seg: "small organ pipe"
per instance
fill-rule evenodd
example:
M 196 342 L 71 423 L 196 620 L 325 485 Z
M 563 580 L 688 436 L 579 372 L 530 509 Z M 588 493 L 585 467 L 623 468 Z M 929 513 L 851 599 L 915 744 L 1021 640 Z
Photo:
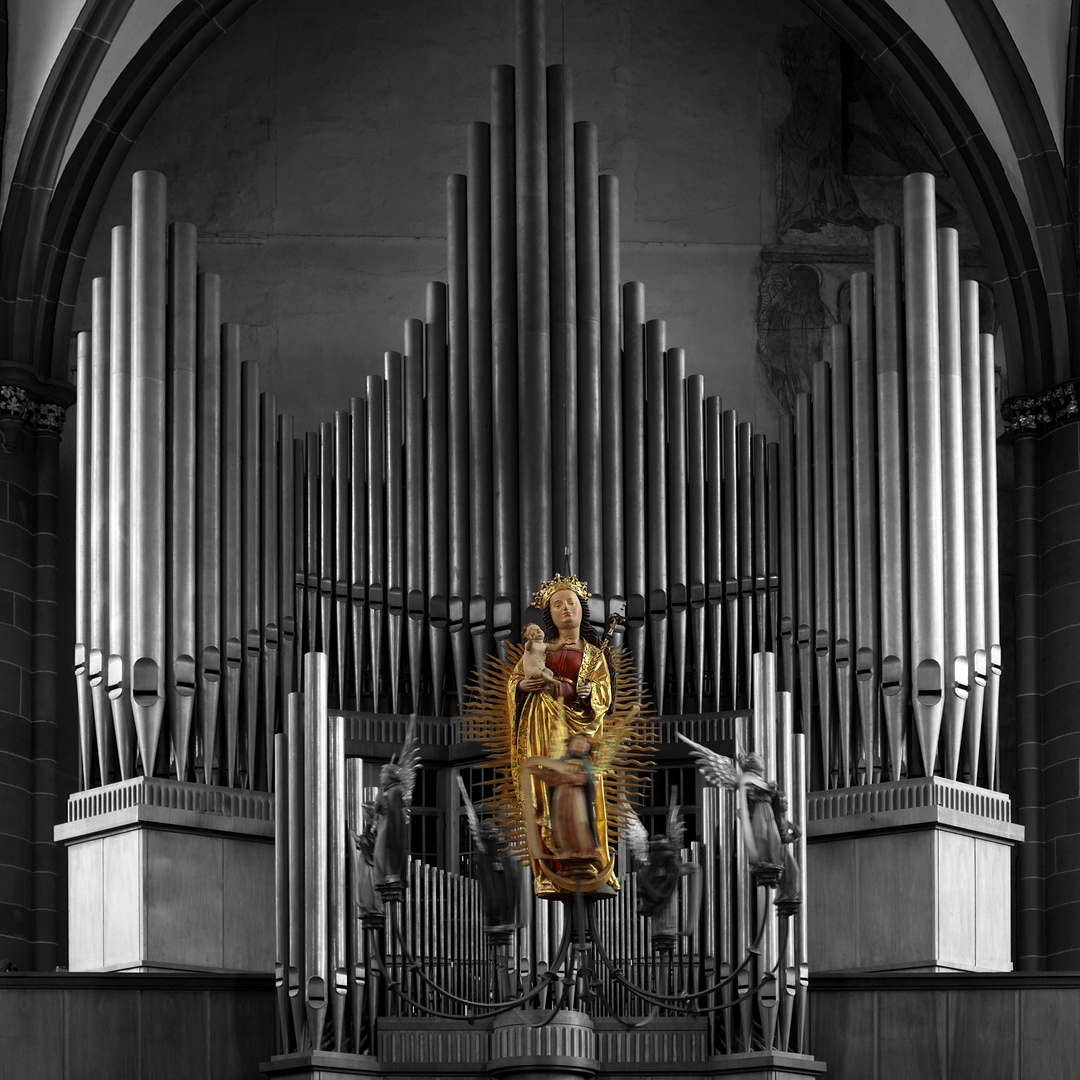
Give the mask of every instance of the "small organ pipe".
M 645 436 L 646 427 L 645 418 L 646 347 L 644 286 L 639 281 L 624 284 L 622 309 L 623 351 L 622 406 L 624 425 L 624 504 L 626 521 L 643 523 L 640 527 L 626 529 L 625 543 L 628 646 L 638 665 L 644 669 L 645 653 L 645 629 L 647 594 L 645 485 L 640 480 L 646 475 Z
M 223 601 L 222 613 L 225 654 L 223 734 L 224 738 L 224 760 L 221 775 L 229 787 L 236 784 L 242 665 L 243 660 L 241 634 L 243 585 L 241 575 L 241 367 L 239 347 L 239 325 L 223 324 L 221 328 L 222 382 L 222 543 L 223 559 L 221 584 Z
M 647 552 L 648 612 L 654 688 L 654 702 L 658 712 L 663 713 L 665 690 L 668 611 L 667 506 L 666 490 L 665 371 L 666 334 L 663 320 L 650 320 L 646 325 L 646 430 Z
M 934 774 L 943 708 L 944 622 L 941 601 L 944 586 L 943 567 L 942 449 L 939 352 L 937 333 L 938 304 L 934 182 L 931 174 L 919 173 L 904 178 L 904 304 L 905 322 L 910 545 L 912 708 L 924 776 Z
M 277 794 L 274 805 L 275 965 L 275 994 L 277 1001 L 278 1053 L 289 1053 L 294 1045 L 290 1028 L 289 987 L 289 829 L 290 808 L 288 794 L 288 730 L 275 735 L 274 768 L 274 789 Z
M 427 287 L 425 325 L 426 376 L 425 445 L 427 466 L 426 477 L 426 557 L 429 653 L 430 651 L 434 716 L 442 716 L 446 657 L 449 584 L 449 556 L 448 436 L 447 299 L 447 288 L 442 282 L 430 282 Z
M 199 719 L 204 783 L 212 784 L 217 747 L 222 667 L 224 659 L 222 631 L 222 374 L 220 308 L 220 281 L 217 274 L 199 274 L 197 283 L 196 378 L 198 405 L 196 416 L 197 462 L 198 478 L 195 507 L 198 540 L 196 551 L 197 620 L 196 629 L 199 663 L 199 680 L 196 712 Z
M 345 884 L 346 837 L 345 828 L 346 779 L 345 764 L 345 717 L 338 715 L 328 717 L 327 803 L 328 893 L 327 914 L 328 918 L 329 974 L 333 991 L 329 993 L 334 1051 L 341 1053 L 344 1044 L 347 996 L 349 987 L 346 946 L 346 920 L 357 916 L 347 910 Z
M 753 584 L 753 480 L 751 454 L 752 438 L 751 425 L 747 422 L 736 424 L 736 511 L 738 542 L 737 565 L 739 600 L 739 616 L 740 668 L 745 674 L 745 693 L 750 704 L 752 690 L 752 667 L 754 627 Z
M 81 331 L 76 338 L 76 434 L 75 629 L 74 670 L 77 694 L 79 747 L 79 790 L 88 790 L 92 785 L 93 758 L 96 746 L 95 733 L 96 710 L 91 695 L 89 660 L 92 639 L 90 625 L 90 599 L 100 584 L 94 580 L 91 569 L 91 431 L 92 419 L 91 396 L 91 331 Z M 104 659 L 97 678 L 104 681 Z
M 306 859 L 307 843 L 305 785 L 305 755 L 307 751 L 305 739 L 305 695 L 293 692 L 288 695 L 286 705 L 287 762 L 288 896 L 288 967 L 286 979 L 296 1048 L 300 1049 L 300 1038 L 304 1022 L 304 991 L 306 933 L 305 928 Z
M 903 340 L 899 231 L 895 226 L 881 225 L 874 230 L 875 266 L 875 347 L 877 382 L 879 526 L 880 549 L 881 679 L 889 780 L 899 780 L 903 769 L 911 675 L 908 648 L 907 493 L 905 463 L 905 401 L 902 366 Z
M 173 223 L 169 228 L 167 344 L 169 376 L 170 484 L 171 506 L 169 516 L 170 625 L 167 655 L 172 669 L 169 684 L 170 730 L 177 780 L 188 780 L 195 701 L 196 612 L 195 518 L 191 511 L 196 501 L 196 426 L 197 392 L 196 381 L 197 297 L 196 234 L 194 225 Z
M 494 574 L 494 594 L 486 594 L 494 639 L 506 639 L 517 621 L 516 612 L 521 602 L 515 592 L 520 554 L 517 444 L 519 439 L 517 281 L 515 166 L 515 74 L 512 66 L 502 65 L 492 69 L 492 106 L 490 136 L 490 268 L 487 272 L 490 289 L 490 336 L 491 358 L 491 387 L 492 409 L 489 421 L 493 432 L 494 455 L 491 460 L 493 515 L 484 525 L 493 532 Z M 521 423 L 533 424 L 528 408 L 521 412 Z
M 855 694 L 855 666 L 851 647 L 854 636 L 853 577 L 853 530 L 851 460 L 851 364 L 849 327 L 842 324 L 832 329 L 831 398 L 832 515 L 833 519 L 832 570 L 834 603 L 833 654 L 835 684 L 839 786 L 846 787 L 851 783 L 852 718 L 857 709 Z
M 110 466 L 109 449 L 116 420 L 110 425 L 110 292 L 106 278 L 94 278 L 92 285 L 92 326 L 89 355 L 85 358 L 89 393 L 87 399 L 88 459 L 87 552 L 90 588 L 105 601 L 90 604 L 88 609 L 87 662 L 88 686 L 93 707 L 94 731 L 98 770 L 102 784 L 108 783 L 114 749 L 114 732 L 109 710 L 106 656 L 120 647 L 111 643 L 110 627 L 120 625 L 123 613 L 111 618 L 107 599 L 110 579 L 116 571 L 110 565 Z M 117 434 L 127 435 L 126 428 Z
M 319 593 L 320 587 L 320 539 L 321 525 L 319 479 L 319 431 L 308 431 L 304 439 L 305 468 L 304 475 L 304 519 L 306 524 L 305 549 L 305 584 L 304 603 L 306 630 L 305 647 L 301 647 L 301 653 L 318 650 L 320 645 Z
M 596 124 L 581 121 L 574 128 L 575 142 L 576 196 L 578 332 L 577 345 L 577 381 L 579 502 L 580 508 L 578 518 L 580 549 L 574 556 L 584 571 L 587 566 L 590 587 L 597 596 L 590 606 L 593 622 L 604 622 L 605 598 L 609 595 L 604 562 L 604 521 L 602 511 L 605 487 L 614 481 L 606 469 L 602 423 L 604 402 L 616 387 L 602 382 L 600 300 L 599 196 L 597 178 L 599 159 Z
M 387 628 L 391 707 L 393 712 L 399 712 L 401 673 L 401 650 L 404 625 L 405 525 L 403 441 L 403 361 L 400 353 L 391 350 L 385 354 L 386 396 L 386 464 L 385 479 L 386 501 L 386 544 Z
M 349 490 L 351 543 L 350 558 L 350 621 L 355 692 L 355 706 L 359 711 L 363 694 L 365 663 L 365 644 L 364 635 L 368 572 L 367 547 L 368 543 L 367 520 L 368 503 L 367 479 L 367 403 L 363 397 L 351 397 L 350 402 L 350 465 Z
M 386 520 L 384 483 L 385 477 L 385 386 L 382 377 L 368 375 L 367 380 L 368 417 L 367 422 L 368 507 L 367 519 L 368 533 L 368 616 L 370 639 L 373 709 L 379 712 L 379 697 L 383 690 L 382 669 L 382 636 L 386 609 L 385 544 L 384 539 Z
M 241 365 L 241 553 L 243 652 L 243 727 L 246 753 L 247 786 L 256 787 L 258 736 L 258 706 L 262 653 L 261 585 L 260 578 L 261 526 L 259 501 L 261 490 L 260 429 L 260 369 L 257 362 L 248 360 Z
M 695 374 L 686 380 L 686 430 L 688 487 L 687 492 L 687 572 L 693 652 L 692 667 L 695 673 L 695 696 L 696 712 L 700 713 L 704 707 L 705 660 L 706 536 L 705 510 L 706 459 L 704 380 L 701 375 Z
M 872 783 L 879 767 L 880 713 L 880 689 L 878 520 L 877 429 L 874 336 L 873 278 L 869 273 L 856 273 L 851 280 L 851 352 L 853 552 L 855 567 L 853 654 L 858 708 L 859 757 L 856 766 L 861 783 Z
M 832 778 L 836 764 L 832 754 L 834 707 L 833 682 L 833 602 L 831 554 L 833 544 L 832 513 L 833 497 L 830 461 L 831 449 L 831 370 L 826 360 L 814 364 L 812 375 L 813 392 L 812 411 L 814 572 L 813 583 L 813 648 L 816 660 L 818 728 L 824 773 L 823 782 L 825 787 L 833 786 Z
M 998 716 L 1001 676 L 1000 597 L 998 535 L 996 402 L 996 372 L 993 334 L 980 334 L 982 398 L 984 524 L 986 600 L 987 642 L 989 665 L 982 740 L 985 751 L 986 786 L 998 789 Z
M 274 763 L 278 684 L 281 653 L 278 576 L 280 568 L 279 548 L 280 542 L 278 427 L 276 395 L 264 391 L 260 397 L 260 459 L 261 506 L 263 526 L 261 537 L 261 576 L 263 738 L 267 790 L 274 790 L 275 768 Z M 291 520 L 287 519 L 291 534 Z
M 470 536 L 470 469 L 469 342 L 468 264 L 467 251 L 467 183 L 465 175 L 449 176 L 447 184 L 447 289 L 448 513 L 449 547 L 448 622 L 458 704 L 462 702 L 471 659 L 471 648 L 468 618 L 471 558 Z
M 968 566 L 966 600 L 971 671 L 970 692 L 964 727 L 964 763 L 970 784 L 977 784 L 983 728 L 985 697 L 988 674 L 986 599 L 986 579 L 982 570 L 986 562 L 986 523 L 984 493 L 984 471 L 987 466 L 984 456 L 982 421 L 982 394 L 979 315 L 979 283 L 965 280 L 961 286 L 961 360 L 963 416 L 966 557 Z
M 795 433 L 793 417 L 788 415 L 780 417 L 778 447 L 778 514 L 780 523 L 779 609 L 778 641 L 782 664 L 782 685 L 784 690 L 791 692 L 795 702 L 796 672 L 796 651 L 798 619 L 796 565 L 796 545 L 797 523 L 795 496 Z
M 111 421 L 109 436 L 109 573 L 107 606 L 109 611 L 107 679 L 107 691 L 111 706 L 120 780 L 134 776 L 136 734 L 131 696 L 131 525 L 130 511 L 131 407 L 131 261 L 130 230 L 129 226 L 116 226 L 112 231 L 110 291 L 109 414 Z
M 938 295 L 942 478 L 942 519 L 944 652 L 943 764 L 947 778 L 959 780 L 963 733 L 970 686 L 967 615 L 966 519 L 964 473 L 965 454 L 962 389 L 959 259 L 959 241 L 956 229 L 937 229 Z
M 753 628 L 757 651 L 772 652 L 768 639 L 767 619 L 768 609 L 768 484 L 766 439 L 764 435 L 754 434 L 748 425 L 751 442 L 750 453 L 752 480 L 752 582 L 754 613 Z
M 723 506 L 724 634 L 727 647 L 730 698 L 733 704 L 737 702 L 740 687 L 739 672 L 740 639 L 739 612 L 739 537 L 737 443 L 737 413 L 733 410 L 725 410 L 722 416 L 722 472 Z
M 570 70 L 560 64 L 547 67 L 547 177 L 549 210 L 548 243 L 550 254 L 550 294 L 551 480 L 552 500 L 550 525 L 553 557 L 561 562 L 562 553 L 568 548 L 576 559 L 581 556 L 576 539 L 577 525 L 577 418 L 576 395 L 578 332 L 587 332 L 578 319 L 577 273 L 581 258 L 585 257 L 588 239 L 577 235 L 577 207 L 575 203 L 575 168 L 572 78 Z M 588 315 L 582 297 L 582 316 Z
M 530 501 L 521 500 L 522 524 L 520 539 L 522 579 L 529 591 L 552 571 L 551 534 L 544 528 L 529 527 L 530 523 L 551 522 L 550 336 L 549 213 L 547 180 L 546 97 L 544 31 L 544 5 L 536 0 L 517 0 L 515 125 L 518 274 L 518 399 L 520 416 L 533 416 L 533 425 L 519 424 L 519 492 L 529 492 Z
M 683 348 L 669 348 L 666 355 L 666 376 L 667 457 L 668 595 L 674 666 L 674 713 L 681 714 L 684 708 L 689 600 L 687 554 L 687 532 L 686 393 L 685 386 L 686 354 Z
M 625 527 L 623 488 L 624 480 L 622 399 L 619 390 L 623 383 L 623 367 L 620 326 L 620 269 L 619 191 L 618 178 L 610 174 L 601 174 L 599 178 L 599 237 L 601 386 L 606 388 L 601 401 L 604 480 L 602 496 L 602 520 L 616 525 L 602 530 L 602 560 L 609 617 L 624 606 L 626 595 L 626 571 L 623 538 Z
M 706 400 L 705 436 L 706 456 L 706 510 L 705 514 L 706 546 L 705 580 L 709 630 L 711 645 L 710 655 L 712 686 L 710 701 L 713 709 L 719 710 L 721 700 L 723 657 L 723 592 L 724 588 L 723 537 L 724 518 L 723 507 L 722 436 L 722 402 L 718 396 L 712 394 Z
M 351 448 L 350 441 L 350 413 L 340 410 L 335 412 L 333 424 L 333 507 L 334 539 L 333 562 L 334 640 L 339 708 L 344 709 L 348 682 L 347 671 L 350 596 L 349 585 L 351 562 L 349 480 Z
M 493 595 L 492 478 L 492 330 L 490 128 L 488 124 L 472 123 L 467 130 L 468 181 L 467 190 L 468 403 L 470 520 L 468 534 L 471 539 L 469 608 L 468 619 L 477 657 L 489 654 L 495 646 L 490 607 Z
M 278 502 L 280 525 L 278 554 L 279 562 L 277 577 L 280 654 L 280 711 L 283 727 L 286 701 L 296 682 L 296 659 L 297 637 L 295 574 L 297 554 L 294 520 L 298 481 L 294 448 L 294 419 L 291 413 L 283 413 L 277 419 Z
M 812 402 L 809 394 L 800 393 L 796 400 L 795 443 L 795 488 L 797 535 L 795 548 L 797 589 L 796 604 L 796 652 L 798 665 L 803 731 L 814 731 L 814 674 L 812 629 L 814 613 L 814 531 L 812 526 L 814 510 L 812 478 Z M 822 782 L 824 788 L 828 786 L 829 761 L 825 761 Z
M 155 774 L 165 709 L 164 662 L 166 629 L 160 615 L 165 606 L 165 442 L 161 435 L 166 429 L 166 264 L 165 179 L 161 174 L 143 171 L 133 175 L 131 253 L 131 471 L 130 475 L 131 637 L 131 693 L 138 743 L 145 776 Z
M 329 722 L 327 707 L 329 663 L 325 653 L 310 653 L 305 656 L 304 728 L 304 844 L 305 856 L 304 879 L 304 973 L 303 992 L 309 1041 L 312 1049 L 321 1048 L 329 988 L 328 906 L 329 902 Z
M 424 464 L 424 323 L 415 319 L 406 321 L 404 366 L 405 534 L 406 543 L 405 582 L 406 632 L 411 693 L 411 710 L 416 713 L 420 709 L 421 664 L 425 624 L 427 614 L 424 547 L 426 530 L 424 484 L 430 480 Z

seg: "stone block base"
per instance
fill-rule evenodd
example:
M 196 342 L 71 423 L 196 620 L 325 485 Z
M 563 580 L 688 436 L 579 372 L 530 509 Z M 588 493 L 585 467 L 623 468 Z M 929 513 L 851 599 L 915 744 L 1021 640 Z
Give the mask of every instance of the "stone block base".
M 69 882 L 69 969 L 73 971 L 152 971 L 175 970 L 232 973 L 273 971 L 274 940 L 274 824 L 273 795 L 143 777 L 72 795 L 68 807 L 68 821 L 55 828 L 55 838 L 67 845 Z
M 807 817 L 807 890 L 810 970 L 816 973 L 897 970 L 934 971 L 1011 971 L 1011 846 L 1023 838 L 1023 829 L 1011 823 L 1010 800 L 1003 794 L 935 777 L 809 794 Z

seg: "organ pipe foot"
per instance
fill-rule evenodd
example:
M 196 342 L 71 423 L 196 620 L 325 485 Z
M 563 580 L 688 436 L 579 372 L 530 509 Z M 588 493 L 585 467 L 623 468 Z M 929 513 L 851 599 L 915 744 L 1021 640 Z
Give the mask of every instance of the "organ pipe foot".
M 769 1051 L 775 1047 L 778 1027 L 778 989 L 776 976 L 769 974 L 762 979 L 757 992 L 758 1011 L 761 1020 L 762 1034 L 765 1049 Z
M 227 779 L 227 786 L 236 786 L 238 770 L 239 721 L 242 672 L 239 657 L 239 642 L 232 638 L 227 645 L 235 645 L 235 649 L 227 652 L 224 683 L 225 727 L 225 772 Z
M 194 687 L 190 685 L 182 689 L 178 687 L 172 703 L 173 712 L 171 728 L 173 756 L 174 756 L 177 780 L 183 782 L 187 781 L 189 773 L 189 760 L 195 701 Z
M 880 722 L 880 712 L 879 703 L 880 685 L 872 668 L 868 667 L 864 672 L 861 668 L 855 679 L 856 698 L 859 712 L 859 753 L 857 765 L 858 781 L 862 784 L 874 783 L 875 749 L 877 742 L 877 732 Z
M 888 769 L 889 779 L 893 781 L 899 780 L 905 767 L 904 753 L 907 731 L 907 719 L 909 690 L 905 685 L 894 688 L 886 686 L 883 691 L 882 700 L 888 756 Z
M 706 653 L 705 626 L 705 607 L 702 602 L 691 607 L 690 614 L 691 633 L 694 651 L 694 667 L 696 674 L 696 691 L 695 696 L 696 710 L 699 714 L 704 711 L 705 659 Z
M 964 760 L 967 782 L 977 786 L 982 736 L 983 717 L 985 704 L 986 684 L 985 677 L 981 678 L 977 674 L 973 681 L 967 709 L 965 713 Z
M 89 677 L 85 669 L 76 672 L 76 684 L 79 736 L 79 790 L 90 789 L 95 746 L 94 713 L 94 703 L 92 698 Z
M 107 784 L 111 768 L 114 744 L 115 724 L 110 725 L 110 711 L 107 687 L 103 679 L 89 681 L 89 691 L 94 719 L 94 729 L 93 740 L 96 745 L 98 766 L 102 785 Z
M 688 625 L 687 620 L 688 611 L 685 606 L 673 607 L 670 618 L 674 665 L 675 685 L 674 714 L 681 715 L 684 709 Z

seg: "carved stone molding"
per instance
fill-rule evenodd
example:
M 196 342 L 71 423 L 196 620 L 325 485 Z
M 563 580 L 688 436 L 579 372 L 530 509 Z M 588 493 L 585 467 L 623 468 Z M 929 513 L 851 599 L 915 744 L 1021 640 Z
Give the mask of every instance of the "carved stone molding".
M 1040 434 L 1055 427 L 1080 419 L 1080 380 L 1068 380 L 1037 395 L 1010 398 L 1002 406 L 1002 415 L 1006 432 L 1016 435 L 1029 434 Z
M 19 439 L 22 434 L 61 436 L 67 406 L 53 402 L 38 402 L 22 385 L 0 384 L 0 444 L 5 452 L 14 453 L 18 449 Z

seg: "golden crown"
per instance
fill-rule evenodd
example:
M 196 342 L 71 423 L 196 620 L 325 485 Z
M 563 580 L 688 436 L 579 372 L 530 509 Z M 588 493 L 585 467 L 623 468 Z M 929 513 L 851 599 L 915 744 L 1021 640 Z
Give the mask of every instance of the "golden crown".
M 582 600 L 588 600 L 590 595 L 586 582 L 580 580 L 574 575 L 565 578 L 557 572 L 552 580 L 543 582 L 540 587 L 534 594 L 532 606 L 542 610 L 547 607 L 554 593 L 563 590 L 569 590 L 573 592 Z

